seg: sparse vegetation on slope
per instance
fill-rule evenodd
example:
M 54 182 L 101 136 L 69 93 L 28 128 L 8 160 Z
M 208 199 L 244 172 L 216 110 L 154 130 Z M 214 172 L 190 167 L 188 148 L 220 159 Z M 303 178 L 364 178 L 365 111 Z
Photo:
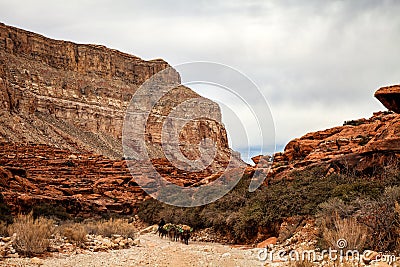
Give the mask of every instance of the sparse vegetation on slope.
M 399 250 L 400 218 L 398 202 L 400 199 L 400 187 L 396 186 L 392 187 L 388 186 L 376 199 L 361 197 L 348 202 L 344 202 L 340 199 L 332 199 L 320 205 L 320 211 L 318 215 L 321 225 L 323 241 L 331 245 L 333 241 L 339 235 L 348 240 L 354 240 L 352 245 L 359 245 L 358 249 L 363 249 L 367 248 L 382 251 L 395 251 Z M 363 235 L 368 235 L 368 242 L 365 242 Z
M 364 237 L 365 233 L 371 233 L 374 240 L 372 244 L 368 241 L 368 247 L 383 251 L 396 249 L 399 233 L 398 215 L 395 211 L 395 203 L 400 200 L 400 184 L 398 164 L 393 164 L 382 176 L 361 177 L 353 176 L 348 173 L 325 175 L 326 171 L 316 168 L 295 172 L 289 178 L 276 181 L 270 181 L 268 186 L 260 189 L 253 193 L 248 193 L 249 177 L 244 177 L 233 190 L 223 197 L 215 202 L 202 207 L 188 208 L 181 208 L 169 206 L 152 199 L 143 204 L 139 212 L 139 217 L 149 223 L 157 223 L 160 217 L 173 223 L 183 223 L 191 225 L 197 229 L 212 228 L 222 235 L 229 236 L 233 242 L 244 243 L 258 242 L 257 238 L 264 235 L 269 236 L 278 236 L 279 226 L 287 218 L 299 215 L 305 217 L 317 217 L 324 213 L 326 221 L 321 229 L 327 240 L 329 231 L 332 236 L 334 231 L 339 232 L 349 227 L 358 226 L 360 231 L 360 236 L 354 236 L 357 246 L 364 246 L 365 242 Z M 334 215 L 338 213 L 338 218 L 332 217 Z
M 358 248 L 368 248 L 383 251 L 393 251 L 398 249 L 400 223 L 399 216 L 400 187 L 399 170 L 398 165 L 395 161 L 391 168 L 385 167 L 380 176 L 358 177 L 349 172 L 338 174 L 333 174 L 326 176 L 326 171 L 320 168 L 315 168 L 295 172 L 285 179 L 269 181 L 269 184 L 252 193 L 247 190 L 251 178 L 246 175 L 230 193 L 215 202 L 202 207 L 187 208 L 173 207 L 159 202 L 153 199 L 144 202 L 139 208 L 139 217 L 144 221 L 151 224 L 156 224 L 162 218 L 169 222 L 177 224 L 187 224 L 198 230 L 210 228 L 225 239 L 237 243 L 251 243 L 258 242 L 269 236 L 279 236 L 279 229 L 282 222 L 291 217 L 298 216 L 305 218 L 316 218 L 321 231 L 321 247 L 328 246 L 341 235 L 345 235 Z M 93 234 L 106 236 L 119 235 L 134 238 L 135 231 L 130 225 L 128 220 L 112 218 L 107 220 L 97 221 L 62 223 L 60 228 L 61 234 L 78 245 L 84 242 L 86 234 Z M 25 228 L 16 226 L 29 223 L 37 226 L 42 223 L 47 224 L 50 220 L 42 221 L 43 216 L 61 221 L 69 218 L 60 208 L 47 209 L 43 206 L 34 208 L 34 213 L 32 218 L 18 216 L 14 225 L 8 218 L 2 225 L 3 232 L 8 222 L 8 229 L 21 230 Z M 367 245 L 364 238 L 367 233 L 370 237 Z M 33 253 L 21 246 L 21 250 L 27 250 L 26 254 Z M 355 229 L 360 230 L 357 235 Z

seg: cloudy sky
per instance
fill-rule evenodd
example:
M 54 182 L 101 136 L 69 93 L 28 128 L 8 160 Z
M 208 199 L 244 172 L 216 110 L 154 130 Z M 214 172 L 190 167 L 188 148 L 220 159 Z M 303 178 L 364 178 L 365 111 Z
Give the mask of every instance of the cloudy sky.
M 385 108 L 373 97 L 373 92 L 381 86 L 400 83 L 400 1 L 371 0 L 337 1 L 258 0 L 244 1 L 178 1 L 164 0 L 142 1 L 87 1 L 20 1 L 0 1 L 0 22 L 37 32 L 52 38 L 68 40 L 80 43 L 92 43 L 101 44 L 148 59 L 163 58 L 172 65 L 195 61 L 210 61 L 228 65 L 240 71 L 253 81 L 268 101 L 275 122 L 276 142 L 279 151 L 290 140 L 308 132 L 340 125 L 346 120 L 368 117 L 374 112 Z M 233 142 L 236 149 L 243 151 L 248 146 L 254 147 L 265 146 L 266 141 L 253 139 L 250 143 L 240 140 Z M 231 122 L 228 112 L 223 112 L 231 138 L 235 138 L 235 123 Z M 266 104 L 258 97 L 249 97 L 249 106 L 254 107 Z M 241 90 L 238 95 L 246 95 L 247 91 Z M 211 89 L 206 97 L 213 98 Z

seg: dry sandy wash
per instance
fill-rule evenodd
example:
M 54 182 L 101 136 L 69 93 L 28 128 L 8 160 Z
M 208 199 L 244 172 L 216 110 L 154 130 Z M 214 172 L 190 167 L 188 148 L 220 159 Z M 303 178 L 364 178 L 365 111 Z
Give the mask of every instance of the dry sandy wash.
M 258 249 L 247 249 L 214 243 L 196 242 L 190 241 L 189 246 L 179 242 L 173 242 L 167 239 L 160 239 L 156 234 L 148 233 L 140 236 L 140 246 L 130 248 L 121 250 L 114 250 L 107 252 L 90 252 L 86 250 L 84 254 L 64 255 L 55 255 L 54 257 L 42 259 L 30 259 L 24 258 L 0 260 L 0 267 L 7 266 L 19 266 L 68 267 L 73 267 L 86 266 L 84 267 L 115 266 L 133 267 L 142 266 L 172 266 L 176 267 L 193 266 L 215 266 L 219 267 L 246 266 L 264 266 L 257 256 Z

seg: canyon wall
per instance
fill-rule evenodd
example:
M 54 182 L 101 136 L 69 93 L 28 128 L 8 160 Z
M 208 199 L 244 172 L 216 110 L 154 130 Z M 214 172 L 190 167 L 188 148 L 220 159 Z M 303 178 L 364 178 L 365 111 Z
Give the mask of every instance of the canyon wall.
M 19 142 L 28 142 L 52 145 L 75 152 L 90 151 L 117 159 L 122 157 L 121 138 L 125 112 L 134 93 L 144 82 L 155 74 L 170 67 L 166 62 L 160 59 L 147 61 L 100 45 L 79 44 L 47 38 L 38 34 L 0 24 L 0 141 Z M 221 114 L 218 105 L 207 99 L 201 97 L 188 88 L 181 85 L 177 90 L 167 94 L 153 110 L 146 129 L 146 138 L 152 158 L 163 157 L 161 146 L 160 129 L 165 118 L 172 109 L 181 102 L 193 98 L 203 99 L 211 116 L 217 120 L 204 118 L 193 122 L 180 133 L 180 140 L 186 144 L 186 154 L 193 157 L 197 156 L 197 145 L 204 138 L 211 138 L 219 148 L 219 161 L 224 162 L 228 161 L 232 151 L 229 148 L 224 127 L 220 122 Z M 180 74 L 172 69 L 161 76 L 161 83 L 180 84 Z M 149 95 L 143 95 L 136 104 L 143 109 L 147 108 Z M 201 114 L 202 110 L 194 106 L 193 112 Z M 178 114 L 183 120 L 186 114 Z M 234 154 L 239 162 L 238 155 Z M 217 162 L 218 167 L 223 165 Z
M 136 177 L 146 179 L 152 184 L 148 167 L 139 162 L 129 171 L 126 164 L 133 161 L 123 159 L 122 139 L 124 120 L 129 106 L 138 114 L 149 113 L 143 134 L 135 121 L 129 123 L 130 143 L 139 143 L 148 150 L 152 165 L 167 182 L 187 187 L 217 178 L 216 174 L 221 173 L 232 158 L 237 167 L 245 165 L 237 153 L 229 148 L 226 130 L 221 122 L 221 111 L 217 104 L 197 94 L 187 87 L 180 85 L 180 75 L 163 60 L 159 59 L 147 61 L 100 45 L 79 44 L 56 40 L 0 23 L 0 200 L 10 207 L 12 213 L 28 212 L 35 207 L 51 206 L 59 207 L 69 214 L 84 217 L 94 217 L 114 213 L 123 215 L 134 213 L 140 203 L 149 197 L 137 183 Z M 188 160 L 196 160 L 201 156 L 199 144 L 210 139 L 216 148 L 214 160 L 207 168 L 196 172 L 190 172 L 178 168 L 172 163 L 179 158 L 168 157 L 164 152 L 165 146 L 184 155 Z M 154 87 L 145 92 L 139 91 L 145 81 L 157 74 Z M 180 126 L 178 134 L 174 127 L 162 131 L 166 122 L 173 126 Z M 153 96 L 162 92 L 162 96 L 154 104 Z M 189 103 L 184 109 L 178 108 L 183 102 Z M 173 90 L 161 91 L 172 84 Z M 173 120 L 168 121 L 170 113 Z

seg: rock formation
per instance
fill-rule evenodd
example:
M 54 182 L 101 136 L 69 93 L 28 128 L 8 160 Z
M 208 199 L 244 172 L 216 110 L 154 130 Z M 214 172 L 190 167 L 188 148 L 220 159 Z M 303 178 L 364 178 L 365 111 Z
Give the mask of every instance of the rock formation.
M 145 61 L 137 57 L 98 45 L 84 45 L 50 39 L 37 34 L 0 24 L 0 141 L 44 143 L 77 152 L 82 151 L 92 151 L 118 160 L 122 157 L 121 140 L 125 112 L 133 95 L 141 84 L 156 73 L 171 66 L 161 59 Z M 160 148 L 160 122 L 175 105 L 190 98 L 200 98 L 205 100 L 213 117 L 221 117 L 219 106 L 201 97 L 186 87 L 181 87 L 166 95 L 153 111 L 153 117 L 147 126 L 147 137 L 149 142 Z M 216 142 L 220 149 L 220 160 L 225 161 L 229 158 L 231 152 L 228 145 L 225 129 L 219 121 L 203 119 L 180 133 L 181 139 L 199 141 L 200 137 L 209 137 Z M 162 78 L 163 82 L 179 84 L 181 76 L 175 71 L 168 71 Z M 145 108 L 149 97 L 144 95 L 136 105 L 141 108 Z M 196 154 L 196 151 L 188 151 L 188 154 Z M 153 158 L 163 156 L 156 153 Z M 186 114 L 179 114 L 183 119 Z
M 19 144 L 6 142 L 8 143 L 0 143 L 0 192 L 3 196 L 5 201 L 11 208 L 14 213 L 29 212 L 32 207 L 44 205 L 51 205 L 65 208 L 67 213 L 83 217 L 106 215 L 107 213 L 132 214 L 140 203 L 145 199 L 150 198 L 138 185 L 127 169 L 125 160 L 113 160 L 100 155 L 89 153 L 73 153 L 64 149 L 58 149 L 48 145 L 32 144 Z M 175 168 L 165 159 L 154 159 L 153 164 L 164 178 L 181 186 L 188 186 L 207 177 L 211 173 L 187 173 Z M 146 176 L 147 167 L 138 165 L 137 170 L 138 175 Z
M 400 113 L 400 85 L 395 85 L 393 86 L 383 87 L 378 90 L 375 92 L 375 96 L 388 110 L 393 111 L 397 113 Z
M 373 174 L 373 172 L 379 173 L 386 165 L 397 162 L 400 156 L 400 115 L 392 112 L 376 112 L 371 118 L 347 121 L 343 125 L 329 129 L 306 134 L 302 138 L 297 138 L 289 142 L 286 146 L 283 153 L 275 153 L 272 169 L 268 176 L 277 179 L 287 176 L 292 170 L 300 170 L 312 166 L 319 166 L 324 168 L 327 174 L 344 171 L 361 174 Z M 400 86 L 383 87 L 374 94 L 389 110 L 399 111 L 399 97 L 396 91 L 399 90 Z M 259 160 L 258 156 L 255 160 Z
M 136 149 L 136 136 L 142 137 L 151 159 L 152 164 L 166 181 L 183 186 L 197 186 L 207 184 L 217 179 L 232 156 L 236 166 L 245 167 L 237 154 L 229 148 L 225 129 L 221 123 L 221 114 L 218 105 L 200 96 L 185 86 L 179 85 L 181 76 L 163 60 L 146 61 L 102 46 L 77 44 L 49 39 L 40 35 L 0 24 L 0 189 L 1 197 L 14 213 L 25 212 L 33 207 L 47 203 L 65 208 L 68 213 L 84 217 L 107 213 L 132 214 L 142 200 L 148 198 L 127 169 L 127 165 L 133 161 L 129 158 L 123 160 L 121 143 L 124 118 L 132 96 L 138 97 L 132 110 L 139 114 L 151 108 L 144 134 L 136 130 L 134 122 L 131 126 L 133 137 L 129 148 Z M 307 134 L 288 143 L 283 153 L 275 153 L 272 164 L 270 158 L 259 156 L 253 158 L 262 172 L 267 173 L 270 163 L 269 179 L 280 179 L 288 176 L 292 171 L 318 166 L 327 174 L 346 171 L 358 174 L 372 174 L 380 171 L 392 162 L 397 162 L 400 155 L 400 86 L 392 86 L 379 89 L 374 95 L 391 111 L 374 113 L 372 118 L 348 121 L 342 126 Z M 216 156 L 211 165 L 201 172 L 187 172 L 172 165 L 163 148 L 178 149 L 187 159 L 196 160 L 202 154 L 198 146 L 210 139 L 216 146 Z M 135 94 L 146 80 L 157 73 L 161 73 L 160 82 L 153 90 L 163 90 L 163 84 L 174 84 L 176 88 L 167 92 L 153 105 L 150 95 Z M 148 174 L 149 169 L 138 164 L 134 169 L 134 176 L 147 182 L 150 188 L 153 181 Z M 182 126 L 176 140 L 172 138 L 173 132 L 162 132 L 166 122 Z M 182 102 L 186 102 L 193 113 L 202 114 L 206 110 L 208 116 L 192 119 L 187 110 L 178 108 Z M 247 167 L 245 173 L 254 173 L 254 167 Z M 178 120 L 167 121 L 170 114 Z M 237 169 L 226 177 L 235 176 Z M 162 138 L 165 133 L 167 142 Z
M 132 98 L 143 83 L 158 72 L 159 84 L 173 84 L 177 87 L 167 93 L 154 105 L 150 105 L 150 94 L 139 95 L 134 104 L 137 112 L 144 112 L 151 107 L 143 138 L 153 164 L 160 174 L 170 182 L 183 186 L 188 186 L 198 183 L 207 178 L 216 179 L 213 174 L 224 169 L 232 156 L 237 166 L 244 166 L 238 155 L 229 148 L 225 129 L 221 122 L 221 112 L 217 104 L 200 96 L 187 87 L 180 85 L 180 75 L 161 59 L 147 61 L 100 45 L 88 45 L 50 39 L 37 34 L 5 25 L 0 23 L 0 192 L 15 214 L 42 203 L 48 203 L 64 207 L 69 212 L 83 216 L 111 212 L 123 214 L 133 213 L 136 204 L 147 197 L 138 186 L 130 174 L 123 156 L 121 141 L 125 114 Z M 174 167 L 163 152 L 162 143 L 179 148 L 185 157 L 194 160 L 200 156 L 199 145 L 204 140 L 212 140 L 216 145 L 216 157 L 208 168 L 200 172 L 189 173 Z M 184 122 L 184 126 L 179 133 L 179 138 L 173 142 L 162 140 L 162 128 L 167 117 L 180 103 L 193 99 L 191 113 L 207 115 L 192 121 L 188 116 L 188 110 L 173 115 L 176 119 Z M 137 175 L 144 178 L 147 170 L 137 166 Z M 173 134 L 167 131 L 166 136 Z
M 29 32 L 0 24 L 0 104 L 2 115 L 0 126 L 0 139 L 7 141 L 23 141 L 55 145 L 79 152 L 78 147 L 116 158 L 121 158 L 122 153 L 119 143 L 121 136 L 124 110 L 137 87 L 153 74 L 167 67 L 167 63 L 161 60 L 147 61 L 101 46 L 89 45 L 80 45 L 68 42 L 54 40 Z M 178 75 L 167 79 L 180 79 Z

